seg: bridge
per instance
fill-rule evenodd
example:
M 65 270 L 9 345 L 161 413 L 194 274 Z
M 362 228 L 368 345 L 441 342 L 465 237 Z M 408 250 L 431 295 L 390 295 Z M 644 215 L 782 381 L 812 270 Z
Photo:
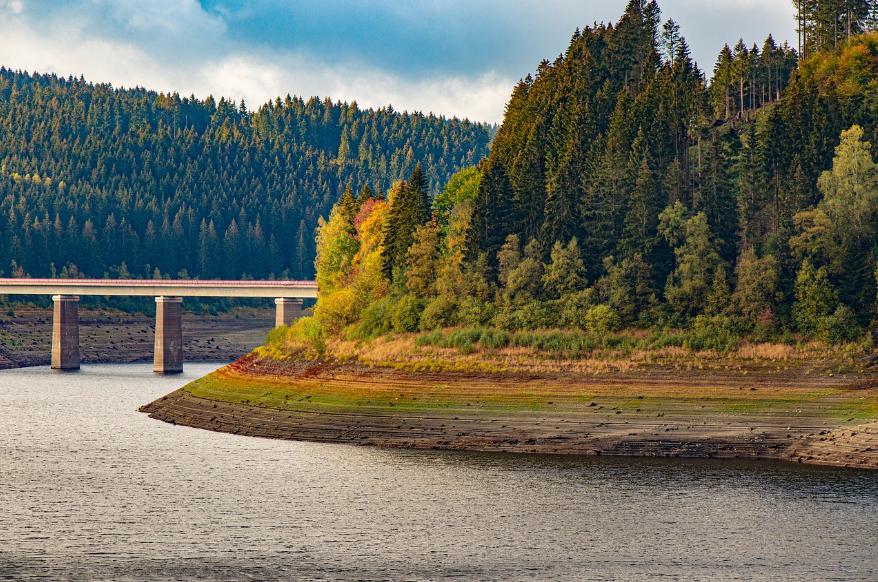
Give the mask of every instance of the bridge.
M 315 281 L 245 281 L 194 280 L 84 279 L 50 279 L 0 278 L 0 295 L 53 295 L 54 307 L 51 368 L 72 371 L 80 368 L 78 302 L 81 296 L 155 296 L 156 305 L 154 371 L 158 373 L 177 373 L 183 370 L 182 335 L 182 297 L 218 297 L 275 298 L 276 310 L 276 326 L 288 325 L 302 314 L 303 298 L 317 298 L 317 286 Z

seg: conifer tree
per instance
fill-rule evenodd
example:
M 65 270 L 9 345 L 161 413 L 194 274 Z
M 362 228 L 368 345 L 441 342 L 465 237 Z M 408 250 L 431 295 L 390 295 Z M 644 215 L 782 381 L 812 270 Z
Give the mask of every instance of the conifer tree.
M 492 279 L 497 259 L 497 252 L 503 244 L 509 230 L 508 209 L 512 202 L 512 189 L 504 165 L 498 160 L 489 159 L 483 166 L 482 176 L 474 203 L 472 217 L 467 231 L 466 242 L 467 259 L 472 263 L 481 255 L 485 255 Z

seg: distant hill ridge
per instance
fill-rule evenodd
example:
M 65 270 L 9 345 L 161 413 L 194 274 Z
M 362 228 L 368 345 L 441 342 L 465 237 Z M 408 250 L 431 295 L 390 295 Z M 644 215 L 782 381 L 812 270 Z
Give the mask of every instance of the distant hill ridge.
M 64 270 L 94 277 L 162 274 L 226 278 L 284 276 L 303 278 L 313 277 L 314 231 L 319 216 L 327 214 L 347 186 L 385 189 L 409 175 L 419 161 L 432 191 L 436 192 L 458 169 L 475 164 L 489 152 L 490 125 L 417 113 L 398 113 L 391 107 L 363 110 L 355 104 L 294 97 L 279 98 L 252 112 L 228 99 L 184 97 L 137 88 L 121 89 L 77 79 L 0 68 L 0 275 L 51 276 Z

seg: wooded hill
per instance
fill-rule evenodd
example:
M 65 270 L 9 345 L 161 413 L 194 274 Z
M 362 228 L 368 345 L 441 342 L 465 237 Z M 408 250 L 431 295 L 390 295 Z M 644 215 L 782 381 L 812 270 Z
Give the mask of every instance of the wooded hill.
M 577 30 L 564 54 L 540 64 L 536 76 L 523 79 L 513 91 L 491 153 L 478 169 L 458 174 L 431 209 L 424 206 L 419 177 L 392 193 L 389 201 L 348 201 L 338 207 L 320 234 L 317 280 L 323 282 L 315 320 L 329 329 L 357 329 L 357 335 L 461 325 L 487 325 L 505 329 L 588 327 L 605 331 L 623 326 L 672 327 L 698 325 L 767 335 L 796 331 L 837 339 L 852 337 L 874 316 L 878 194 L 878 172 L 867 141 L 878 138 L 878 33 L 859 34 L 798 64 L 796 51 L 767 39 L 761 48 L 722 48 L 711 84 L 695 66 L 673 20 L 662 25 L 656 2 L 631 0 L 618 23 Z
M 487 154 L 491 135 L 488 125 L 427 115 L 395 112 L 392 108 L 362 110 L 355 104 L 291 97 L 270 102 L 251 113 L 243 103 L 158 93 L 139 88 L 128 89 L 0 68 L 0 275 L 45 277 L 59 275 L 228 278 L 313 278 L 314 233 L 319 215 L 327 215 L 348 184 L 370 184 L 375 189 L 385 189 L 411 173 L 417 161 L 423 165 L 428 190 L 437 191 L 457 170 L 475 164 Z

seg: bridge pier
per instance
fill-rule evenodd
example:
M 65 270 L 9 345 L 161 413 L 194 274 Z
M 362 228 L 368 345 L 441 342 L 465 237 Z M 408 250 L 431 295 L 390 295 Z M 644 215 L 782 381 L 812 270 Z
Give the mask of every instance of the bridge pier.
M 288 326 L 295 320 L 302 316 L 302 310 L 303 300 L 295 298 L 275 298 L 276 308 L 276 323 L 275 328 L 284 325 Z
M 154 373 L 179 373 L 183 371 L 182 314 L 182 297 L 156 297 L 156 317 L 154 363 Z
M 63 370 L 78 370 L 80 366 L 79 334 L 78 304 L 80 297 L 68 295 L 54 295 L 53 299 L 54 303 L 51 368 Z

